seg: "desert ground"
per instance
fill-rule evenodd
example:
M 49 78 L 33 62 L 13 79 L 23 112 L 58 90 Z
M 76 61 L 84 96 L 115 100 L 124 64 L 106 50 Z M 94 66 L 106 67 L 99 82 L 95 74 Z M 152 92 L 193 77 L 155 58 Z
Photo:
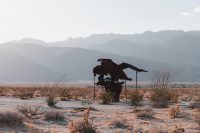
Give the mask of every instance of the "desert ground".
M 151 100 L 154 95 L 152 95 L 153 89 L 148 87 L 142 88 L 138 88 L 136 93 L 136 89 L 128 87 L 127 90 L 128 100 L 126 101 L 124 88 L 122 91 L 119 103 L 112 103 L 106 95 L 102 96 L 105 92 L 104 88 L 96 88 L 96 98 L 94 102 L 93 97 L 93 87 L 91 86 L 74 87 L 70 86 L 64 86 L 60 87 L 52 85 L 34 86 L 35 85 L 27 86 L 13 86 L 5 85 L 0 87 L 0 132 L 7 132 L 12 133 L 17 132 L 48 133 L 68 133 L 84 132 L 113 133 L 125 133 L 123 132 L 132 133 L 180 133 L 184 132 L 189 133 L 200 133 L 200 90 L 199 86 L 187 88 L 172 88 L 174 94 L 166 106 L 155 106 L 155 102 Z M 138 100 L 138 96 L 140 93 L 142 96 L 141 100 Z M 129 94 L 136 94 L 130 98 Z M 131 98 L 137 102 L 131 102 Z

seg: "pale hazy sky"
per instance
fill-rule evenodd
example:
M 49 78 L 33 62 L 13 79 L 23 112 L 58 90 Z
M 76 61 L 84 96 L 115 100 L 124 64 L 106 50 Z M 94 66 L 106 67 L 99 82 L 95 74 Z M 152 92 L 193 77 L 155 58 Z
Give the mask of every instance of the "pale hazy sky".
M 136 33 L 140 33 L 149 30 L 155 31 L 167 29 L 178 30 L 180 29 L 185 30 L 200 30 L 200 0 L 0 0 L 0 43 L 7 41 L 30 37 L 40 39 L 47 41 L 65 40 L 69 37 L 85 37 L 91 34 L 102 33 L 119 33 L 123 34 Z

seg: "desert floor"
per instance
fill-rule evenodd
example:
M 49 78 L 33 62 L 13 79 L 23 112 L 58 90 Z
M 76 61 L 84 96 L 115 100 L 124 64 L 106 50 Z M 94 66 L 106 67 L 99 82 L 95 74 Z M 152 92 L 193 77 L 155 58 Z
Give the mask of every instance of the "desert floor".
M 34 133 L 37 132 L 66 133 L 70 132 L 69 125 L 72 121 L 82 120 L 83 113 L 85 108 L 90 108 L 89 119 L 93 121 L 93 126 L 96 127 L 96 131 L 102 133 L 126 132 L 151 133 L 158 132 L 162 130 L 164 132 L 172 132 L 176 128 L 180 128 L 184 129 L 186 133 L 200 133 L 200 129 L 198 124 L 194 120 L 199 111 L 198 109 L 193 109 L 189 108 L 189 106 L 199 94 L 195 93 L 200 89 L 198 89 L 192 93 L 188 93 L 187 91 L 191 91 L 188 88 L 186 92 L 179 96 L 179 99 L 178 103 L 171 104 L 165 108 L 154 108 L 151 103 L 148 99 L 149 94 L 148 91 L 143 91 L 144 95 L 144 99 L 139 107 L 132 106 L 129 102 L 127 102 L 123 99 L 118 103 L 111 103 L 107 105 L 101 104 L 99 99 L 91 102 L 93 103 L 88 105 L 83 105 L 81 98 L 76 98 L 63 101 L 59 100 L 55 107 L 49 107 L 44 101 L 44 97 L 40 96 L 31 98 L 20 99 L 19 97 L 15 97 L 11 95 L 4 95 L 0 96 L 0 112 L 13 111 L 18 111 L 18 107 L 21 105 L 28 105 L 33 107 L 37 105 L 41 106 L 42 112 L 49 111 L 59 111 L 64 115 L 65 119 L 56 121 L 52 120 L 46 120 L 42 117 L 35 119 L 28 119 L 27 117 L 22 126 L 15 126 L 11 125 L 7 126 L 3 125 L 0 125 L 0 132 L 30 132 Z M 152 108 L 153 116 L 152 118 L 144 117 L 137 117 L 135 112 L 136 108 Z M 175 118 L 170 118 L 169 114 L 169 110 L 173 107 L 177 107 L 178 105 L 180 109 L 180 114 Z M 194 92 L 196 95 L 193 97 L 191 96 Z

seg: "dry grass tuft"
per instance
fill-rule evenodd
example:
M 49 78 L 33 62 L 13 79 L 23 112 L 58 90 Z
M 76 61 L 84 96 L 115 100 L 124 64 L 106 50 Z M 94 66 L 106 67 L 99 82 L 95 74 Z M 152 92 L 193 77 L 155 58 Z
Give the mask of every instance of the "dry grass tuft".
M 152 108 L 150 107 L 144 107 L 146 108 L 134 110 L 135 113 L 136 111 L 136 117 L 139 118 L 149 118 L 147 119 L 153 118 L 154 113 Z
M 25 120 L 23 116 L 24 115 L 19 114 L 21 113 L 11 111 L 7 111 L 5 112 L 0 112 L 0 125 L 5 126 L 19 126 L 23 125 L 24 120 Z
M 60 95 L 60 100 L 64 101 L 67 100 L 71 99 L 72 97 L 72 96 L 69 90 L 68 89 L 64 89 L 61 91 L 60 92 L 59 97 Z
M 100 99 L 102 104 L 109 104 L 110 103 L 112 98 L 110 93 L 106 92 L 105 92 L 101 94 L 99 98 Z
M 173 107 L 169 110 L 169 114 L 170 118 L 174 119 L 175 118 L 179 116 L 181 111 L 180 108 L 180 106 L 175 106 L 177 107 Z
M 44 101 L 45 101 L 47 105 L 51 107 L 56 105 L 58 101 L 57 98 L 57 94 L 53 91 L 48 91 L 45 96 Z
M 26 116 L 27 118 L 32 119 L 37 119 L 41 118 L 42 115 L 44 111 L 43 110 L 42 106 L 40 105 L 31 106 L 31 105 L 24 104 L 24 105 L 17 106 L 19 107 L 17 108 L 19 112 L 20 112 Z
M 128 98 L 130 101 L 132 105 L 137 105 L 135 106 L 139 105 L 143 98 L 143 94 L 142 94 L 137 90 L 134 91 L 130 93 Z
M 173 131 L 172 129 L 172 133 L 184 133 L 185 131 L 185 129 L 183 127 L 175 125 Z
M 18 97 L 22 99 L 24 99 L 33 98 L 34 92 L 31 90 L 27 88 L 21 88 L 17 90 L 15 90 L 13 95 L 16 97 Z
M 200 129 L 200 113 L 198 113 L 195 117 L 195 121 L 198 125 Z
M 197 109 L 200 110 L 200 101 L 196 101 L 191 103 L 190 102 L 189 108 L 193 109 Z
M 111 126 L 114 126 L 114 128 L 120 128 L 125 129 L 129 127 L 128 123 L 127 125 L 127 120 L 123 119 L 123 120 L 116 119 L 112 121 L 108 124 Z
M 87 109 L 84 111 L 83 118 L 82 120 L 74 121 L 72 120 L 70 124 L 69 123 L 70 132 L 73 133 L 94 133 L 96 132 L 96 128 L 93 124 L 93 120 L 89 120 L 89 117 L 90 109 Z

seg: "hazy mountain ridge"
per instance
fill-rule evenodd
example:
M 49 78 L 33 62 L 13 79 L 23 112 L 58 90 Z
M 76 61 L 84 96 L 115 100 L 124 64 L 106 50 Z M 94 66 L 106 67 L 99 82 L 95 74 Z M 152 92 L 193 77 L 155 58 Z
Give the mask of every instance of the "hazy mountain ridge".
M 158 32 L 145 32 L 142 34 L 125 35 L 113 34 L 92 35 L 86 38 L 70 39 L 66 41 L 52 42 L 48 43 L 40 40 L 29 39 L 23 39 L 19 41 L 11 41 L 0 45 L 1 59 L 0 65 L 1 81 L 18 81 L 22 82 L 29 81 L 27 82 L 45 81 L 49 80 L 51 81 L 56 80 L 63 75 L 66 75 L 65 79 L 66 81 L 83 80 L 92 80 L 92 69 L 97 63 L 97 59 L 102 57 L 105 58 L 112 58 L 116 63 L 126 62 L 142 68 L 147 69 L 150 73 L 143 73 L 139 75 L 141 81 L 150 81 L 150 76 L 151 72 L 156 70 L 168 70 L 175 74 L 175 79 L 178 81 L 200 81 L 200 66 L 198 49 L 200 48 L 200 31 L 194 31 L 186 32 L 182 31 L 162 31 Z M 135 77 L 135 72 L 128 70 L 128 75 L 133 78 Z M 67 47 L 72 45 L 74 47 Z

